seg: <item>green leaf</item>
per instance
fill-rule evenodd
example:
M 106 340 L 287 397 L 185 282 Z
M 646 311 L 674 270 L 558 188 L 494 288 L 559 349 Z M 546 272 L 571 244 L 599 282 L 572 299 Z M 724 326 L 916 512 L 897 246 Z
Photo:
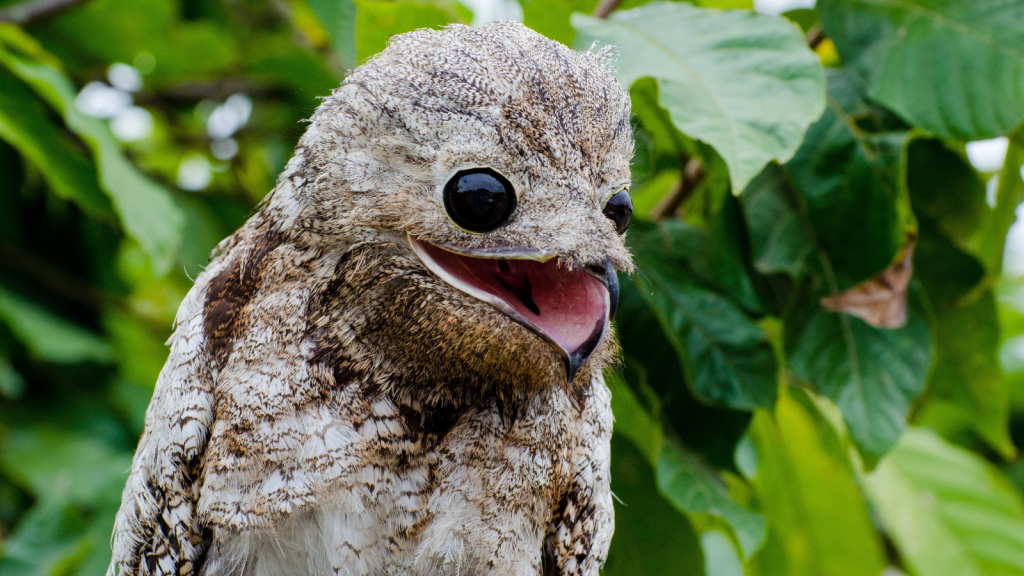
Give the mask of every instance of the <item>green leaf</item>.
M 727 298 L 698 284 L 696 278 L 712 282 L 722 278 L 742 278 L 742 265 L 734 262 L 717 270 L 712 267 L 704 268 L 701 262 L 711 251 L 720 247 L 709 242 L 707 232 L 680 222 L 667 222 L 654 226 L 638 226 L 630 232 L 630 243 L 634 250 L 638 267 L 650 283 L 650 289 L 640 288 L 641 296 L 654 312 L 665 334 L 678 354 L 688 383 L 697 397 L 711 404 L 743 409 L 771 406 L 776 396 L 776 361 L 766 333 Z
M 757 455 L 756 475 L 753 479 L 771 535 L 765 548 L 752 561 L 752 573 L 768 575 L 879 576 L 884 565 L 882 549 L 848 459 L 847 450 L 830 425 L 803 390 L 789 388 L 787 393 L 780 395 L 773 414 L 763 411 L 756 412 L 750 431 Z
M 871 120 L 860 94 L 844 73 L 829 70 L 828 74 L 829 106 L 822 118 L 810 128 L 800 149 L 785 167 L 804 202 L 816 242 L 827 254 L 838 291 L 846 290 L 886 268 L 905 244 L 907 233 L 916 229 L 902 172 L 908 133 L 902 132 L 867 133 L 858 126 L 858 119 Z
M 103 574 L 110 561 L 110 533 L 132 457 L 130 452 L 119 452 L 95 438 L 80 433 L 45 427 L 21 427 L 4 439 L 0 452 L 0 466 L 5 474 L 32 492 L 38 501 L 8 540 L 0 573 L 33 575 L 46 574 Z
M 870 458 L 880 457 L 895 444 L 904 428 L 911 404 L 922 392 L 932 364 L 933 354 L 931 335 L 913 291 L 909 295 L 907 326 L 897 329 L 881 329 L 872 327 L 859 319 L 845 314 L 828 312 L 810 302 L 795 310 L 785 319 L 787 355 L 790 369 L 797 378 L 812 385 L 816 391 L 834 401 L 842 413 L 855 443 Z
M 596 0 L 531 0 L 523 5 L 523 23 L 533 30 L 551 39 L 571 47 L 576 35 L 576 31 L 570 23 L 570 17 L 574 12 L 591 13 L 597 4 Z
M 688 448 L 700 454 L 707 462 L 720 469 L 728 469 L 733 463 L 734 444 L 745 433 L 750 417 L 749 413 L 711 406 L 699 400 L 689 389 L 677 351 L 663 331 L 659 319 L 640 294 L 641 290 L 651 291 L 638 274 L 632 278 L 620 273 L 621 297 L 616 319 L 616 332 L 623 351 L 622 377 L 628 383 L 636 398 L 654 418 L 671 426 Z M 652 466 L 660 453 L 660 442 L 656 451 L 644 449 L 646 453 L 651 453 Z
M 1002 271 L 1006 240 L 1010 227 L 1017 221 L 1016 209 L 1024 200 L 1024 142 L 1024 128 L 1011 135 L 1003 168 L 999 174 L 995 208 L 990 212 L 980 227 L 980 232 L 971 243 L 973 250 L 980 258 L 991 276 L 998 276 Z
M 447 10 L 435 4 L 410 0 L 385 1 L 381 0 L 355 0 L 357 17 L 356 32 L 356 48 L 359 62 L 380 52 L 386 47 L 391 36 L 421 28 L 438 28 L 454 22 L 462 22 L 455 10 Z
M 683 574 L 703 574 L 704 563 L 699 542 L 688 520 L 660 494 L 655 483 L 654 473 L 640 452 L 627 440 L 615 434 L 612 440 L 612 491 L 616 495 L 615 508 L 616 529 L 609 552 L 609 557 L 602 572 L 603 576 L 665 576 Z
M 356 34 L 357 8 L 354 0 L 308 0 L 310 7 L 317 17 L 329 36 L 333 50 L 339 57 L 344 67 L 350 69 L 357 65 Z
M 105 503 L 118 504 L 121 491 L 131 465 L 131 453 L 114 451 L 111 447 L 92 437 L 47 427 L 22 428 L 4 438 L 0 452 L 0 464 L 4 472 L 39 498 L 49 501 L 93 505 Z
M 27 159 L 38 168 L 52 191 L 61 198 L 74 202 L 90 215 L 102 218 L 111 212 L 110 202 L 97 183 L 95 165 L 62 134 L 61 128 L 47 119 L 48 112 L 39 102 L 34 94 L 21 82 L 8 74 L 0 73 L 0 137 L 14 147 Z
M 578 32 L 575 48 L 586 49 L 596 40 L 619 47 L 617 78 L 624 87 L 647 75 L 658 80 L 661 103 L 681 132 L 711 145 L 727 163 L 734 192 L 738 194 L 770 160 L 787 161 L 796 150 L 807 127 L 820 115 L 824 107 L 824 77 L 819 58 L 807 48 L 800 28 L 784 19 L 742 11 L 722 11 L 698 8 L 682 3 L 653 3 L 632 10 L 615 12 L 605 21 L 575 13 L 571 19 Z
M 964 247 L 980 227 L 991 210 L 986 203 L 986 186 L 964 155 L 953 151 L 939 140 L 922 138 L 914 140 L 909 146 L 907 153 L 907 183 L 915 215 L 922 222 L 926 220 L 934 223 L 937 232 L 953 241 L 957 246 Z
M 240 54 L 238 37 L 252 38 L 250 25 L 234 32 L 212 18 L 183 19 L 182 13 L 188 11 L 175 0 L 96 0 L 62 13 L 47 21 L 32 26 L 32 35 L 74 72 L 82 71 L 92 75 L 97 63 L 107 64 L 116 62 L 131 63 L 140 52 L 148 53 L 155 60 L 155 67 L 144 77 L 147 88 L 163 88 L 231 74 Z
M 706 576 L 744 576 L 743 563 L 737 554 L 735 547 L 728 537 L 719 530 L 712 529 L 703 533 L 700 538 L 701 547 L 705 558 Z
M 606 382 L 612 393 L 612 408 L 615 420 L 614 425 L 615 433 L 632 441 L 645 457 L 652 467 L 657 465 L 663 442 L 663 432 L 655 416 L 648 411 L 623 379 L 617 375 L 609 372 L 606 376 Z M 648 394 L 653 395 L 653 391 L 645 390 Z
M 0 25 L 0 63 L 35 90 L 44 100 L 62 116 L 68 128 L 79 136 L 91 151 L 98 168 L 100 185 L 110 198 L 127 234 L 138 241 L 148 254 L 157 273 L 161 275 L 170 269 L 181 241 L 183 217 L 168 190 L 141 174 L 123 155 L 118 144 L 101 120 L 84 115 L 74 106 L 75 90 L 70 80 L 61 72 L 50 64 L 27 58 L 16 52 L 17 47 L 33 41 L 24 37 L 21 31 L 9 25 Z
M 785 273 L 798 280 L 806 271 L 808 258 L 813 255 L 814 247 L 801 217 L 792 189 L 788 174 L 776 164 L 772 163 L 767 166 L 763 172 L 750 183 L 740 198 L 750 237 L 750 246 L 754 256 L 754 267 L 763 274 Z
M 88 525 L 88 521 L 79 510 L 74 507 L 55 503 L 45 503 L 31 508 L 6 541 L 0 566 L 0 572 L 6 576 L 48 576 L 80 573 L 76 569 L 88 555 L 91 547 L 87 539 L 81 536 Z
M 29 350 L 33 356 L 43 360 L 64 364 L 71 364 L 89 361 L 93 362 L 106 363 L 112 361 L 112 352 L 110 347 L 103 339 L 91 332 L 58 316 L 28 300 L 0 288 L 0 317 Z
M 949 407 L 967 417 L 978 434 L 1005 458 L 1013 458 L 1017 453 L 1009 434 L 1009 392 L 1000 367 L 998 355 L 1000 340 L 1000 332 L 994 297 L 990 290 L 969 304 L 941 311 L 936 314 L 937 361 L 929 386 L 929 396 L 949 403 Z
M 819 10 L 826 34 L 833 40 L 844 61 L 855 71 L 871 98 L 892 109 L 913 125 L 928 129 L 944 137 L 963 141 L 983 139 L 1007 134 L 1024 120 L 1024 10 L 1024 4 L 1002 0 L 822 0 Z
M 805 33 L 809 31 L 814 25 L 819 23 L 819 19 L 818 10 L 811 8 L 799 8 L 786 11 L 782 15 L 788 19 L 798 24 Z
M 675 440 L 667 439 L 663 444 L 657 468 L 657 484 L 661 493 L 681 511 L 686 513 L 709 514 L 725 521 L 734 531 L 744 557 L 748 558 L 763 544 L 766 532 L 766 524 L 763 516 L 741 506 L 730 497 L 725 485 L 715 472 Z
M 998 354 L 1001 337 L 994 296 L 982 281 L 987 276 L 983 264 L 965 251 L 991 212 L 985 202 L 985 188 L 974 170 L 962 156 L 945 147 L 939 140 L 916 140 L 908 149 L 908 184 L 914 209 L 920 223 L 920 235 L 914 259 L 915 272 L 926 291 L 935 314 L 936 365 L 930 380 L 925 405 L 933 409 L 936 401 L 968 423 L 993 448 L 1006 458 L 1012 458 L 1016 452 L 1009 435 L 1009 397 L 1007 384 L 1000 368 Z
M 946 443 L 933 432 L 911 427 L 890 455 L 882 460 L 876 470 L 864 478 L 864 484 L 885 529 L 895 544 L 904 562 L 915 575 L 940 576 L 1007 576 L 1024 574 L 1024 502 L 1006 479 L 991 465 L 976 455 Z
M 14 400 L 20 398 L 24 394 L 25 388 L 25 381 L 23 377 L 15 368 L 11 363 L 9 358 L 0 352 L 0 396 L 10 400 Z

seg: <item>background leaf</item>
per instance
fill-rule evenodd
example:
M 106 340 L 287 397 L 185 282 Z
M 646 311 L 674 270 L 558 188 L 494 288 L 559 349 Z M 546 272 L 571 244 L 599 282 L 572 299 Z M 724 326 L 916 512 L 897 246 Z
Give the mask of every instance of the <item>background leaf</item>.
M 49 121 L 42 105 L 25 85 L 10 75 L 0 73 L 0 137 L 16 148 L 37 167 L 53 191 L 62 198 L 76 202 L 86 211 L 102 219 L 110 210 L 110 202 L 96 183 L 96 169 L 92 162 L 61 133 L 60 127 Z
M 786 321 L 786 346 L 789 365 L 796 377 L 811 384 L 817 392 L 833 400 L 841 411 L 857 446 L 869 456 L 879 457 L 896 443 L 903 429 L 912 402 L 923 390 L 933 359 L 931 335 L 920 308 L 912 303 L 908 313 L 907 326 L 899 329 L 885 329 L 875 328 L 856 318 L 844 314 L 815 309 L 795 311 Z
M 824 81 L 819 60 L 807 48 L 797 27 L 783 19 L 739 11 L 720 11 L 698 8 L 682 3 L 656 3 L 614 14 L 606 21 L 576 14 L 571 19 L 579 34 L 574 46 L 585 50 L 594 40 L 619 47 L 617 79 L 625 86 L 644 76 L 657 78 L 661 103 L 681 131 L 714 147 L 728 165 L 734 192 L 739 193 L 770 160 L 788 160 L 795 151 L 807 126 L 822 113 Z
M 671 441 L 664 442 L 657 470 L 657 482 L 661 493 L 680 510 L 689 513 L 709 514 L 722 518 L 734 531 L 744 557 L 749 557 L 762 545 L 766 533 L 764 517 L 744 508 L 731 499 L 723 482 L 701 461 L 677 442 Z
M 896 447 L 865 480 L 868 493 L 880 513 L 882 522 L 914 574 L 962 576 L 980 575 L 1007 576 L 1024 573 L 1024 502 L 999 473 L 978 457 L 944 442 L 933 433 L 911 427 Z
M 752 479 L 769 525 L 770 535 L 765 547 L 752 562 L 752 573 L 761 575 L 804 574 L 847 576 L 877 576 L 884 567 L 881 544 L 872 526 L 865 501 L 857 485 L 843 445 L 825 418 L 821 416 L 808 396 L 798 389 L 780 396 L 774 412 L 758 411 L 751 426 L 750 436 L 756 449 L 756 462 Z
M 108 344 L 100 337 L 36 305 L 25 299 L 0 288 L 0 316 L 11 330 L 37 358 L 57 363 L 108 362 L 112 359 L 112 353 Z
M 1018 24 L 1024 17 L 1024 4 L 1000 0 L 973 0 L 966 2 L 935 0 L 821 0 L 819 9 L 826 34 L 834 41 L 844 61 L 848 63 L 871 98 L 887 106 L 909 122 L 948 138 L 964 141 L 982 139 L 1010 133 L 1024 118 L 1024 32 Z
M 183 217 L 166 189 L 147 178 L 126 160 L 106 126 L 96 118 L 86 116 L 74 106 L 75 92 L 71 83 L 59 70 L 48 64 L 26 58 L 12 51 L 12 43 L 28 44 L 17 29 L 6 25 L 0 25 L 0 42 L 7 41 L 7 47 L 0 46 L 0 60 L 10 71 L 28 84 L 62 116 L 69 129 L 76 133 L 90 148 L 97 163 L 100 185 L 110 198 L 126 232 L 143 246 L 153 262 L 155 270 L 162 274 L 169 270 L 181 241 Z
M 691 259 L 699 261 L 706 252 L 721 247 L 703 243 L 701 230 L 677 224 L 666 224 L 653 227 L 637 227 L 631 234 L 631 245 L 637 249 L 637 263 L 650 287 L 641 284 L 640 294 L 656 315 L 665 334 L 676 350 L 688 382 L 696 395 L 709 403 L 746 409 L 773 404 L 776 392 L 775 359 L 765 332 L 727 298 L 697 284 L 687 270 L 694 270 Z

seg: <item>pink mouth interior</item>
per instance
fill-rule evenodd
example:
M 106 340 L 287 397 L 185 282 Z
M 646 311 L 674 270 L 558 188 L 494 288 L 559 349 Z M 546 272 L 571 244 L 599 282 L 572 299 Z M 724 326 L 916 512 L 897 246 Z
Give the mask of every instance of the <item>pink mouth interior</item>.
M 609 292 L 599 280 L 579 268 L 570 269 L 559 265 L 555 259 L 542 262 L 533 260 L 477 258 L 462 255 L 425 243 L 412 241 L 448 274 L 476 289 L 496 298 L 513 312 L 512 316 L 560 348 L 567 357 L 570 373 L 589 356 L 601 341 L 608 323 L 609 307 Z

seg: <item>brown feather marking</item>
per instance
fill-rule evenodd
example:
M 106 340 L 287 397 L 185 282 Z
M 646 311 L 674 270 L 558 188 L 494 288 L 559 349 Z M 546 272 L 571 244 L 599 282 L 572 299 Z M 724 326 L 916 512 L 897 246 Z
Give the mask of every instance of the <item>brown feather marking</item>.
M 210 282 L 205 304 L 204 330 L 212 357 L 221 363 L 230 355 L 233 348 L 234 340 L 240 329 L 239 322 L 241 311 L 249 302 L 257 291 L 260 279 L 268 257 L 282 242 L 281 234 L 274 231 L 265 231 L 252 240 L 252 249 L 241 253 Z

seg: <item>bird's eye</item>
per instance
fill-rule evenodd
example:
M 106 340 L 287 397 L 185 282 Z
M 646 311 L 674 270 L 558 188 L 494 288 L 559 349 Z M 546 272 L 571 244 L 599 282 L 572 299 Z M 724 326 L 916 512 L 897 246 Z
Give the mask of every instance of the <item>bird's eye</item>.
M 603 212 L 615 225 L 617 231 L 620 235 L 624 233 L 630 224 L 633 209 L 631 200 L 627 190 L 620 190 L 609 199 L 604 208 Z
M 493 231 L 507 222 L 516 206 L 516 195 L 511 183 L 498 173 L 488 168 L 477 168 L 458 172 L 446 185 L 444 191 L 444 205 L 449 218 L 458 226 L 468 231 L 480 233 Z

